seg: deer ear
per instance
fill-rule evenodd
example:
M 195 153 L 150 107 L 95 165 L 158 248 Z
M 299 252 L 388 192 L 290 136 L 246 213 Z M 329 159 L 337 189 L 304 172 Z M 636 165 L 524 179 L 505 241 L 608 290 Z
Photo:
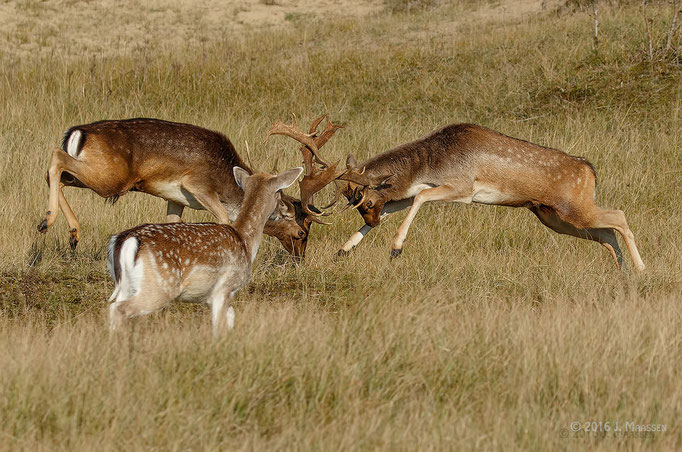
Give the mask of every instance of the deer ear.
M 297 167 L 286 171 L 282 173 L 276 177 L 275 182 L 276 190 L 280 190 L 288 187 L 296 181 L 303 171 L 303 167 Z
M 235 180 L 238 186 L 244 190 L 244 182 L 249 175 L 249 173 L 245 170 L 240 167 L 236 166 L 233 168 L 233 172 Z
M 347 157 L 346 164 L 347 168 L 357 168 L 357 164 L 355 158 L 352 154 L 349 154 Z

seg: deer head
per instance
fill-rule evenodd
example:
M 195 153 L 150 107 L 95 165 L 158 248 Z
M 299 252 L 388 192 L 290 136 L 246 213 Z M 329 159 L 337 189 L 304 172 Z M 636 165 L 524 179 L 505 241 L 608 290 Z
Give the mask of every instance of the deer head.
M 360 169 L 357 164 L 352 154 L 347 157 L 346 166 L 346 172 L 338 178 L 346 183 L 339 186 L 337 193 L 337 198 L 340 193 L 349 201 L 342 211 L 352 207 L 357 209 L 362 216 L 368 226 L 374 227 L 379 224 L 382 210 L 385 204 L 392 198 L 384 191 L 392 186 L 391 181 L 392 175 L 386 175 L 377 177 L 368 175 L 365 168 Z

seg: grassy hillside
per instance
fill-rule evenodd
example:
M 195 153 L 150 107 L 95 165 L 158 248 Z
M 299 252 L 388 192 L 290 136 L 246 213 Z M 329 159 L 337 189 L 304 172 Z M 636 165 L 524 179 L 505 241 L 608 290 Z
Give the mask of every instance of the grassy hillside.
M 599 48 L 593 49 L 591 17 L 585 13 L 541 13 L 491 19 L 469 1 L 350 20 L 291 15 L 287 28 L 214 35 L 170 47 L 152 36 L 120 52 L 73 53 L 63 46 L 52 52 L 0 53 L 0 270 L 0 431 L 6 448 L 82 449 L 289 448 L 413 449 L 418 448 L 554 449 L 586 446 L 673 449 L 682 447 L 681 334 L 682 258 L 681 148 L 682 142 L 682 75 L 679 54 L 647 60 L 645 26 L 639 7 L 602 8 Z M 648 269 L 644 274 L 620 273 L 603 247 L 550 232 L 528 210 L 443 204 L 425 205 L 415 220 L 400 259 L 389 261 L 390 241 L 405 213 L 387 219 L 346 259 L 335 258 L 336 249 L 363 223 L 354 211 L 334 216 L 331 227 L 313 226 L 305 264 L 293 267 L 274 240 L 265 239 L 252 283 L 238 295 L 236 329 L 225 339 L 211 342 L 208 310 L 201 306 L 178 306 L 133 322 L 129 334 L 110 339 L 105 328 L 106 300 L 112 288 L 104 260 L 107 236 L 136 224 L 164 220 L 165 202 L 145 195 L 128 194 L 112 207 L 87 190 L 64 190 L 83 227 L 83 239 L 75 255 L 68 250 L 67 227 L 62 215 L 45 237 L 35 230 L 47 207 L 46 171 L 49 153 L 68 126 L 101 119 L 146 116 L 188 122 L 224 132 L 242 153 L 248 141 L 254 163 L 265 170 L 278 148 L 283 150 L 280 169 L 299 163 L 294 145 L 281 136 L 260 144 L 269 125 L 292 112 L 305 124 L 323 112 L 346 125 L 323 150 L 335 160 L 352 153 L 361 160 L 450 123 L 469 121 L 590 159 L 598 173 L 597 203 L 624 210 Z M 574 420 L 667 425 L 667 432 L 640 437 L 561 437 Z M 664 4 L 649 7 L 657 46 L 667 30 L 670 8 Z M 53 44 L 55 29 L 29 28 L 33 42 Z M 212 220 L 206 213 L 189 211 L 186 220 Z

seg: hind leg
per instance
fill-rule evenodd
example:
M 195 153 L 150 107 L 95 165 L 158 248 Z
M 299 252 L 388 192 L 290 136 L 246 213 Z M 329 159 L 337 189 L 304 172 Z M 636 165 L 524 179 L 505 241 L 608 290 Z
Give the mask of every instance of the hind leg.
M 579 228 L 561 219 L 555 210 L 545 205 L 540 207 L 533 207 L 530 209 L 544 225 L 558 233 L 595 241 L 601 244 L 606 248 L 617 263 L 620 268 L 624 267 L 623 257 L 613 229 L 607 228 L 602 229 L 594 228 Z
M 59 192 L 59 206 L 66 219 L 69 226 L 71 236 L 70 239 L 70 245 L 72 249 L 76 248 L 80 239 L 80 224 L 71 208 L 66 199 L 63 192 L 63 184 L 60 183 Z
M 121 284 L 126 284 L 121 289 L 116 299 L 110 306 L 109 316 L 110 328 L 113 331 L 120 327 L 126 319 L 151 313 L 160 309 L 168 305 L 175 297 L 162 288 L 161 283 L 154 275 L 146 274 L 141 278 L 141 285 L 137 290 L 130 285 L 133 274 L 123 275 L 128 281 L 121 281 Z M 143 271 L 145 270 L 136 268 L 128 271 Z M 149 264 L 145 262 L 145 267 L 150 268 Z
M 124 321 L 130 318 L 149 314 L 158 310 L 165 306 L 170 302 L 169 298 L 160 293 L 152 294 L 147 292 L 142 295 L 137 295 L 126 300 L 116 301 L 110 304 L 109 319 L 110 330 L 114 331 L 121 327 Z
M 59 186 L 64 164 L 61 154 L 67 154 L 59 149 L 53 149 L 47 176 L 47 180 L 49 189 L 48 202 L 48 208 L 46 216 L 38 226 L 38 231 L 44 233 L 53 224 L 56 219 L 59 202 Z
M 47 175 L 47 181 L 49 188 L 48 208 L 45 219 L 39 224 L 38 228 L 39 232 L 45 233 L 48 227 L 52 225 L 56 219 L 60 206 L 71 228 L 72 236 L 76 242 L 80 239 L 80 226 L 73 212 L 67 202 L 62 191 L 63 185 L 61 181 L 62 173 L 66 171 L 77 177 L 78 171 L 81 163 L 60 149 L 54 149 L 51 156 L 50 165 Z

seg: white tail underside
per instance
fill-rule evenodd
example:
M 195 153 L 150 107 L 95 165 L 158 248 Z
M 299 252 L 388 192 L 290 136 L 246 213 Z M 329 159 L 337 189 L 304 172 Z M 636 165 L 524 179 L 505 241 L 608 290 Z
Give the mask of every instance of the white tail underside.
M 143 265 L 142 260 L 135 261 L 139 244 L 138 239 L 132 237 L 125 240 L 121 248 L 118 258 L 120 266 L 120 281 L 116 281 L 114 290 L 109 300 L 121 301 L 129 299 L 137 293 L 140 289 L 143 273 Z M 112 258 L 110 271 L 113 275 L 113 268 L 114 262 Z
M 74 130 L 71 134 L 68 141 L 66 150 L 69 155 L 74 158 L 77 158 L 81 139 L 83 133 L 79 130 Z

